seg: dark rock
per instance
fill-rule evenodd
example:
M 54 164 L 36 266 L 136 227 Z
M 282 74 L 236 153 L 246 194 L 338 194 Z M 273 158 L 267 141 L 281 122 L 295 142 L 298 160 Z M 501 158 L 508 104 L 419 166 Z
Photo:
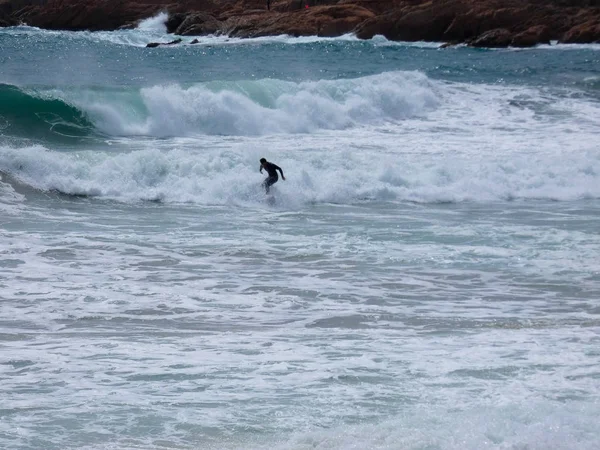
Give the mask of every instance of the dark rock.
M 137 22 L 135 23 L 129 23 L 122 25 L 118 27 L 118 30 L 129 30 L 137 28 L 138 24 Z
M 559 41 L 565 43 L 585 43 L 600 42 L 600 20 L 597 18 L 573 27 L 566 32 Z
M 470 41 L 469 44 L 474 47 L 485 47 L 489 48 L 502 47 L 506 47 L 511 44 L 513 35 L 509 30 L 502 28 L 485 32 L 480 36 Z
M 223 31 L 230 36 L 239 37 L 253 37 L 286 34 L 294 36 L 337 36 L 351 32 L 363 21 L 374 16 L 373 13 L 364 8 L 353 5 L 337 5 L 335 6 L 316 6 L 297 12 L 276 13 L 270 12 L 268 19 L 260 14 L 250 14 L 230 18 L 225 22 Z
M 166 24 L 168 32 L 183 35 L 227 34 L 239 37 L 250 37 L 283 34 L 298 36 L 336 36 L 351 32 L 364 39 L 380 34 L 391 40 L 451 42 L 469 43 L 475 46 L 529 46 L 556 40 L 569 43 L 584 43 L 600 41 L 600 0 L 272 0 L 270 12 L 264 0 L 5 0 L 0 0 L 0 27 L 22 23 L 48 29 L 83 30 L 114 30 L 123 27 L 129 28 L 143 20 L 165 10 L 170 14 Z
M 438 48 L 443 49 L 451 47 L 454 47 L 462 43 L 460 42 L 462 41 L 450 41 L 442 44 L 442 45 Z
M 180 25 L 176 29 L 175 33 L 179 35 L 190 36 L 200 36 L 204 35 L 217 34 L 221 32 L 223 27 L 222 22 L 218 21 L 215 17 L 209 14 L 200 12 L 188 15 Z
M 174 33 L 184 21 L 188 14 L 186 13 L 173 13 L 175 14 L 170 14 L 165 24 L 168 33 Z
M 155 48 L 161 46 L 167 46 L 174 45 L 178 44 L 182 42 L 182 39 L 177 39 L 170 42 L 163 43 L 153 42 L 147 44 L 146 47 L 149 48 Z
M 163 7 L 160 3 L 149 0 L 145 2 L 136 2 L 128 1 L 118 2 L 106 0 L 10 0 L 14 1 L 12 19 L 19 23 L 25 23 L 29 25 L 47 29 L 86 30 L 96 31 L 105 30 L 114 30 L 125 24 L 134 23 L 142 19 L 150 17 L 158 13 Z
M 542 25 L 538 25 L 529 28 L 525 31 L 521 33 L 516 34 L 513 38 L 510 45 L 514 47 L 531 47 L 540 44 L 550 44 L 550 40 L 551 33 L 549 27 Z
M 425 2 L 421 5 L 407 6 L 392 11 L 386 14 L 373 17 L 365 21 L 357 27 L 356 33 L 359 38 L 367 39 L 377 35 L 382 35 L 390 40 L 417 41 L 423 40 L 428 41 L 443 41 L 445 32 L 453 22 L 458 14 L 466 12 L 467 7 L 461 1 L 437 2 Z M 451 36 L 450 40 L 454 40 Z

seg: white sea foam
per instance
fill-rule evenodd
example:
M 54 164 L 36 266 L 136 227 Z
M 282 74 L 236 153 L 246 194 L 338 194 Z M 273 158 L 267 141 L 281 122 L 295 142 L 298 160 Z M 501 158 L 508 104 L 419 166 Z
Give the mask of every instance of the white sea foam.
M 6 405 L 0 425 L 0 443 L 29 443 L 31 439 L 43 440 L 45 447 L 118 448 L 187 447 L 257 449 L 437 448 L 451 449 L 593 449 L 597 439 L 597 346 L 599 325 L 593 293 L 599 280 L 585 279 L 599 266 L 594 259 L 600 243 L 596 234 L 564 230 L 554 221 L 543 227 L 527 225 L 539 212 L 519 221 L 497 221 L 473 210 L 435 208 L 342 208 L 322 207 L 302 214 L 266 213 L 240 208 L 169 208 L 58 201 L 42 218 L 31 220 L 31 211 L 0 233 L 4 313 L 7 318 L 0 364 Z M 570 251 L 574 263 L 576 274 L 564 272 Z
M 593 50 L 597 51 L 600 50 L 600 44 L 572 44 L 554 43 L 549 45 L 547 44 L 542 44 L 532 48 L 538 49 L 557 50 Z
M 311 81 L 298 83 L 268 79 L 253 81 L 207 83 L 187 88 L 177 85 L 142 88 L 137 97 L 98 92 L 76 93 L 57 92 L 52 93 L 75 105 L 85 112 L 101 131 L 109 135 L 138 135 L 159 137 L 204 135 L 261 135 L 277 133 L 308 133 L 320 130 L 337 130 L 372 124 L 380 124 L 422 115 L 437 107 L 438 99 L 432 83 L 428 78 L 418 72 L 393 72 L 356 79 Z M 135 101 L 139 99 L 144 108 L 135 108 Z
M 168 19 L 168 13 L 162 12 L 154 16 L 144 20 L 139 23 L 137 29 L 139 30 L 146 31 L 167 33 L 166 23 Z
M 595 450 L 599 441 L 600 234 L 600 182 L 599 115 L 594 69 L 577 91 L 560 87 L 570 64 L 558 65 L 549 77 L 518 78 L 532 84 L 509 85 L 515 66 L 493 58 L 483 71 L 467 53 L 456 52 L 447 82 L 413 73 L 389 72 L 375 77 L 297 82 L 261 80 L 133 87 L 91 85 L 87 75 L 46 94 L 77 106 L 101 132 L 68 142 L 1 137 L 0 165 L 0 447 L 27 449 L 290 449 Z M 363 44 L 329 56 L 327 78 L 346 77 L 363 69 Z M 257 160 L 263 156 L 283 167 L 287 179 L 274 185 L 276 204 L 265 204 Z M 305 77 L 281 67 L 282 60 L 309 61 L 305 49 L 280 47 L 285 58 L 269 61 L 264 69 L 297 80 Z M 198 55 L 190 48 L 181 49 L 182 63 L 155 68 L 182 77 Z M 447 52 L 427 52 L 436 77 L 446 77 Z M 39 77 L 23 71 L 23 86 L 53 85 L 45 69 Z M 101 67 L 128 71 L 131 63 L 106 56 Z M 390 58 L 363 70 L 397 70 L 400 59 Z M 169 60 L 171 48 L 158 56 L 151 50 L 130 52 Z M 95 69 L 96 51 L 76 63 Z M 505 80 L 484 85 L 473 80 L 494 75 Z M 101 198 L 69 198 L 52 190 Z M 142 66 L 130 82 L 147 76 Z M 526 64 L 529 55 L 509 54 Z M 52 105 L 36 100 L 39 110 Z
M 96 42 L 107 42 L 119 45 L 129 45 L 137 47 L 145 47 L 148 42 L 156 40 L 162 41 L 174 35 L 167 35 L 166 24 L 168 13 L 162 12 L 157 15 L 141 21 L 135 29 L 125 30 L 91 32 L 85 31 L 46 30 L 25 25 L 0 29 L 1 32 L 17 35 L 29 35 L 55 36 L 65 39 L 81 39 L 92 40 Z M 326 42 L 355 42 L 360 40 L 353 34 L 346 34 L 336 37 L 302 36 L 298 37 L 283 34 L 283 35 L 266 36 L 251 38 L 238 38 L 225 35 L 191 36 L 176 36 L 182 39 L 182 44 L 188 44 L 194 40 L 199 41 L 195 46 L 201 47 L 205 45 L 252 45 L 273 43 L 294 45 L 299 44 L 308 44 Z M 380 36 L 379 43 L 391 42 Z M 424 42 L 425 47 L 430 45 Z
M 142 29 L 111 31 L 100 31 L 96 32 L 84 31 L 44 30 L 36 27 L 26 26 L 22 26 L 0 29 L 0 33 L 5 33 L 20 36 L 30 37 L 45 39 L 52 37 L 68 41 L 83 41 L 104 42 L 117 45 L 124 45 L 138 47 L 145 47 L 149 42 L 164 39 L 166 34 L 166 29 L 160 27 L 160 22 L 154 22 L 150 20 L 149 25 Z
M 382 35 L 376 35 L 367 42 L 371 42 L 374 46 L 383 47 L 405 47 L 428 48 L 433 48 L 431 49 L 439 48 L 445 43 L 443 42 L 414 41 L 395 41 L 389 40 Z
M 600 198 L 600 155 L 592 146 L 583 151 L 558 141 L 554 147 L 549 142 L 535 153 L 532 148 L 511 150 L 515 142 L 487 143 L 465 141 L 458 147 L 450 141 L 433 144 L 424 140 L 397 147 L 399 135 L 390 135 L 387 139 L 378 138 L 377 146 L 373 148 L 374 133 L 355 132 L 327 133 L 304 139 L 300 148 L 276 137 L 261 141 L 253 139 L 237 142 L 223 148 L 211 148 L 210 142 L 187 142 L 157 141 L 147 144 L 150 148 L 123 153 L 85 152 L 72 153 L 54 152 L 41 147 L 0 149 L 0 170 L 11 173 L 25 183 L 42 190 L 57 190 L 65 193 L 99 196 L 130 201 L 153 199 L 169 202 L 191 202 L 201 204 L 233 204 L 260 203 L 261 197 L 258 185 L 262 178 L 257 172 L 257 161 L 261 155 L 266 154 L 287 170 L 287 181 L 280 181 L 276 187 L 281 207 L 292 208 L 313 202 L 351 203 L 368 200 L 384 201 L 447 202 L 475 201 L 480 202 L 531 198 L 562 200 Z M 178 148 L 160 150 L 161 146 Z
M 107 42 L 118 45 L 128 45 L 136 47 L 145 47 L 147 43 L 154 41 L 163 41 L 170 36 L 166 34 L 166 22 L 168 18 L 168 13 L 162 12 L 155 16 L 142 20 L 135 29 L 100 32 L 49 30 L 24 25 L 6 28 L 0 31 L 20 35 L 30 35 L 59 36 L 63 39 L 84 39 L 99 42 Z M 179 36 L 182 40 L 182 45 L 190 44 L 194 40 L 198 42 L 194 45 L 201 47 L 205 45 L 215 46 L 268 44 L 273 43 L 291 45 L 297 45 L 332 42 L 356 42 L 360 41 L 353 32 L 335 37 L 303 36 L 296 37 L 284 34 L 272 36 L 264 36 L 252 38 L 240 38 L 223 35 L 193 36 Z M 369 42 L 378 47 L 400 47 L 437 48 L 442 46 L 444 42 L 410 41 L 392 41 L 381 35 L 376 35 L 371 39 L 363 42 Z M 600 50 L 600 44 L 566 44 L 553 42 L 549 44 L 542 44 L 527 48 L 508 48 L 514 51 L 526 51 L 539 49 L 552 50 Z M 178 47 L 166 47 L 172 49 Z
M 277 184 L 282 205 L 293 208 L 311 202 L 350 203 L 365 200 L 432 202 L 490 201 L 533 198 L 564 200 L 600 198 L 600 160 L 597 141 L 600 107 L 584 98 L 530 88 L 434 82 L 417 73 L 393 72 L 360 79 L 295 83 L 273 80 L 205 84 L 188 88 L 177 86 L 156 86 L 137 92 L 73 94 L 73 100 L 105 134 L 179 137 L 157 140 L 122 138 L 119 145 L 132 149 L 126 153 L 98 152 L 58 153 L 41 147 L 0 149 L 0 170 L 14 174 L 35 188 L 129 200 L 151 199 L 204 204 L 238 204 L 258 202 L 256 162 L 264 154 L 290 169 L 288 181 Z M 130 108 L 140 98 L 146 111 Z M 304 133 L 301 140 L 290 138 L 296 133 Z
M 340 130 L 376 126 L 398 126 L 406 130 L 419 128 L 430 133 L 442 129 L 478 138 L 484 128 L 493 135 L 501 132 L 521 133 L 520 139 L 537 139 L 537 134 L 558 133 L 561 137 L 570 132 L 595 132 L 599 122 L 600 108 L 596 102 L 563 90 L 551 92 L 534 88 L 437 82 L 418 72 L 388 72 L 376 75 L 353 79 L 309 81 L 297 83 L 273 79 L 202 83 L 189 87 L 177 85 L 159 85 L 135 91 L 51 91 L 41 95 L 59 98 L 77 107 L 104 133 L 110 136 L 188 137 L 205 135 L 258 136 L 277 134 L 313 133 L 325 130 Z
M 26 25 L 1 29 L 0 32 L 10 33 L 16 35 L 34 36 L 39 35 L 44 37 L 53 36 L 68 40 L 90 40 L 96 42 L 105 42 L 117 45 L 126 45 L 136 47 L 145 47 L 150 42 L 163 42 L 174 39 L 174 35 L 167 35 L 166 22 L 168 18 L 168 13 L 162 12 L 155 16 L 141 21 L 135 29 L 128 30 L 102 31 L 91 32 L 87 31 L 44 30 L 39 28 Z M 195 47 L 212 46 L 244 45 L 277 44 L 295 45 L 325 43 L 330 42 L 356 42 L 360 40 L 353 34 L 347 34 L 336 37 L 302 36 L 279 35 L 250 38 L 238 38 L 220 34 L 221 35 L 193 36 L 175 36 L 182 40 L 182 45 L 189 44 L 196 40 Z M 397 45 L 392 41 L 388 41 L 381 36 L 377 41 L 381 44 L 389 43 L 391 45 Z M 432 45 L 424 42 L 423 46 L 428 47 Z M 406 42 L 405 45 L 420 45 Z M 169 48 L 179 48 L 179 46 Z M 440 44 L 432 44 L 436 46 Z
M 591 450 L 595 448 L 592 418 L 588 415 L 593 412 L 593 408 L 584 408 L 543 404 L 534 402 L 526 407 L 511 408 L 505 405 L 487 405 L 485 412 L 459 405 L 452 411 L 433 406 L 427 408 L 407 409 L 393 420 L 375 424 L 338 427 L 333 429 L 306 433 L 296 433 L 269 446 L 275 450 L 357 450 L 368 449 L 377 450 L 438 448 L 446 450 L 495 450 L 525 448 L 533 450 Z M 236 448 L 258 449 L 266 447 L 266 443 L 254 444 L 248 442 Z
M 198 36 L 190 37 L 181 37 L 184 43 L 188 43 L 194 40 L 198 41 L 195 46 L 209 45 L 212 46 L 220 45 L 224 46 L 231 45 L 247 45 L 252 46 L 262 44 L 278 44 L 295 45 L 312 44 L 334 42 L 356 42 L 361 41 L 353 34 L 350 33 L 335 37 L 305 36 L 292 36 L 284 34 L 280 35 L 245 38 L 231 37 L 223 34 L 217 35 Z
M 3 215 L 16 214 L 23 208 L 22 204 L 25 199 L 25 196 L 15 191 L 14 187 L 11 183 L 12 179 L 8 176 L 0 171 L 0 211 Z
M 125 153 L 99 152 L 58 153 L 42 147 L 17 148 L 3 147 L 0 151 L 0 170 L 13 174 L 38 189 L 132 200 L 149 199 L 206 204 L 239 204 L 258 201 L 256 166 L 259 157 L 266 154 L 291 171 L 290 179 L 277 185 L 282 204 L 292 208 L 311 202 L 350 203 L 363 200 L 393 200 L 423 202 L 493 201 L 526 198 L 569 200 L 600 197 L 600 154 L 596 137 L 600 124 L 600 105 L 565 91 L 548 92 L 534 88 L 435 82 L 415 72 L 390 72 L 374 76 L 345 80 L 326 80 L 297 83 L 274 80 L 205 83 L 187 88 L 176 85 L 148 87 L 138 91 L 52 91 L 46 95 L 62 98 L 84 111 L 99 130 L 109 135 L 124 136 L 119 144 L 131 150 Z M 301 141 L 292 137 L 302 132 Z

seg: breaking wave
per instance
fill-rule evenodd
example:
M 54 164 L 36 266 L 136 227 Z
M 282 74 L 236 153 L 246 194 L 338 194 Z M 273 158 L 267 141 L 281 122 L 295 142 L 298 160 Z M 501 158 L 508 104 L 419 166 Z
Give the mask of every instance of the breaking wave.
M 0 135 L 7 135 L 46 140 L 80 138 L 90 135 L 94 130 L 94 126 L 83 111 L 59 98 L 20 89 L 11 85 L 0 84 Z
M 321 130 L 336 130 L 397 121 L 424 114 L 436 108 L 438 100 L 432 84 L 425 75 L 413 72 L 392 72 L 355 79 L 314 81 L 297 83 L 273 79 L 228 82 L 220 81 L 204 83 L 191 86 L 170 85 L 124 90 L 109 89 L 47 90 L 27 90 L 8 85 L 0 85 L 0 113 L 3 117 L 3 133 L 38 137 L 56 135 L 71 137 L 85 136 L 93 132 L 109 136 L 132 136 L 169 137 L 206 135 L 249 136 L 284 133 L 309 133 Z

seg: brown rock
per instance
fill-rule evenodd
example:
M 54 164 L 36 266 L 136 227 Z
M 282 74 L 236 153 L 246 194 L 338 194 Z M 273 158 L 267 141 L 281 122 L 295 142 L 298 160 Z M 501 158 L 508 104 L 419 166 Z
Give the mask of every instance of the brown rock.
M 356 33 L 359 38 L 367 39 L 379 34 L 390 40 L 417 41 L 421 40 L 430 41 L 443 41 L 445 32 L 453 22 L 458 14 L 466 12 L 467 7 L 465 3 L 456 0 L 436 3 L 432 2 L 425 2 L 421 4 L 405 6 L 368 20 L 363 23 L 356 29 Z
M 174 33 L 184 21 L 188 17 L 188 13 L 171 13 L 165 23 L 168 33 Z
M 530 28 L 523 32 L 516 34 L 513 38 L 510 45 L 514 47 L 531 47 L 540 44 L 550 44 L 550 39 L 551 33 L 549 27 L 544 25 L 537 25 Z
M 453 42 L 466 42 L 479 46 L 501 46 L 505 45 L 528 46 L 555 39 L 565 42 L 600 42 L 600 0 L 273 0 L 269 12 L 265 0 L 0 0 L 0 26 L 24 23 L 42 28 L 76 30 L 110 30 L 134 26 L 141 20 L 163 11 L 169 11 L 168 32 L 186 35 L 199 35 L 223 33 L 241 37 L 263 36 L 276 34 L 334 36 L 354 31 L 359 38 L 370 38 L 380 34 L 391 40 Z
M 153 42 L 147 44 L 146 47 L 149 48 L 155 48 L 161 46 L 167 46 L 174 45 L 178 44 L 182 42 L 182 39 L 177 39 L 170 42 L 163 43 Z
M 462 43 L 460 42 L 462 41 L 451 41 L 441 44 L 439 48 L 442 49 L 454 47 Z
M 525 44 L 526 39 L 532 38 L 539 31 L 537 27 L 545 26 L 544 21 L 540 17 L 550 17 L 552 11 L 542 7 L 537 7 L 530 5 L 515 7 L 508 7 L 496 9 L 485 8 L 485 3 L 470 10 L 466 13 L 457 16 L 445 32 L 444 37 L 450 40 L 472 41 L 488 32 L 500 29 L 504 29 L 516 35 L 526 33 L 517 39 Z M 545 32 L 540 35 L 541 39 L 549 40 L 548 25 Z
M 0 27 L 6 27 L 15 25 L 15 24 L 11 17 L 12 8 L 10 4 L 6 3 L 2 3 L 0 0 Z
M 180 25 L 176 29 L 175 33 L 179 35 L 189 36 L 194 35 L 196 36 L 203 35 L 217 34 L 221 32 L 223 27 L 223 23 L 219 21 L 213 16 L 207 13 L 197 13 L 188 15 Z
M 84 30 L 98 31 L 103 30 L 114 30 L 123 25 L 137 21 L 157 14 L 163 7 L 159 2 L 138 3 L 118 2 L 107 0 L 86 1 L 82 0 L 56 0 L 38 1 L 30 0 L 23 8 L 14 11 L 12 15 L 18 22 L 47 29 Z
M 585 43 L 600 42 L 600 21 L 598 18 L 588 21 L 584 23 L 573 27 L 564 34 L 560 41 L 564 43 Z
M 500 28 L 485 32 L 485 33 L 469 42 L 469 45 L 476 47 L 485 47 L 489 48 L 502 47 L 506 47 L 510 45 L 512 41 L 513 35 L 508 29 Z
M 338 6 L 325 7 L 321 10 L 310 11 L 309 16 L 314 13 L 314 19 L 317 23 L 317 36 L 332 37 L 338 36 L 352 32 L 357 26 L 369 18 L 374 17 L 374 13 L 360 6 L 350 5 L 340 5 Z
M 294 36 L 309 36 L 313 35 L 324 36 L 337 36 L 351 32 L 363 21 L 375 15 L 364 8 L 351 5 L 336 5 L 334 6 L 316 6 L 296 12 L 272 13 L 267 18 L 260 14 L 252 14 L 230 18 L 226 21 L 224 31 L 231 36 L 238 37 L 253 37 L 286 34 Z
M 453 41 L 459 41 L 463 42 L 470 39 L 474 38 L 482 33 L 481 19 L 479 16 L 479 12 L 475 10 L 470 10 L 465 13 L 456 15 L 451 23 L 444 32 L 444 38 Z

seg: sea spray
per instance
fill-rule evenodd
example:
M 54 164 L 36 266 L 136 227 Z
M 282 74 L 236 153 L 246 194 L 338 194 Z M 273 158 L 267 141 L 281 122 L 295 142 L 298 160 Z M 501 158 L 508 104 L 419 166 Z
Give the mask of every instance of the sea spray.
M 592 169 L 600 165 L 598 154 L 592 151 L 571 156 L 568 166 L 553 158 L 533 158 L 529 155 L 512 155 L 509 161 L 500 158 L 483 162 L 469 155 L 458 155 L 451 160 L 430 155 L 416 155 L 409 152 L 371 158 L 367 155 L 351 155 L 331 149 L 326 166 L 306 153 L 281 155 L 278 162 L 282 167 L 290 169 L 294 175 L 276 185 L 281 204 L 293 208 L 313 202 L 351 204 L 358 202 L 405 201 L 423 203 L 490 202 L 520 199 L 545 199 L 565 201 L 600 198 L 600 175 Z M 257 153 L 243 154 L 247 144 L 238 146 L 237 150 L 202 149 L 183 146 L 179 149 L 162 151 L 156 148 L 115 154 L 95 151 L 55 152 L 39 146 L 20 148 L 0 147 L 0 170 L 41 191 L 56 191 L 72 195 L 95 196 L 129 202 L 153 198 L 170 203 L 189 202 L 202 205 L 255 203 L 261 200 L 259 184 L 262 178 L 257 171 Z
M 167 12 L 161 12 L 155 16 L 151 17 L 140 22 L 137 27 L 138 30 L 143 31 L 159 32 L 166 33 L 167 31 L 166 23 L 169 17 Z
M 18 116 L 13 112 L 14 127 L 18 128 L 47 110 L 55 120 L 68 125 L 78 119 L 87 131 L 88 120 L 94 124 L 98 132 L 111 136 L 146 136 L 163 137 L 201 135 L 262 135 L 276 133 L 309 133 L 321 130 L 337 130 L 396 121 L 426 114 L 437 107 L 439 103 L 433 85 L 424 75 L 414 72 L 394 72 L 349 80 L 326 80 L 298 83 L 267 79 L 255 81 L 214 82 L 185 87 L 178 85 L 168 85 L 126 90 L 66 90 L 56 89 L 44 92 L 23 91 L 8 85 L 4 91 L 17 92 L 21 99 L 6 107 L 25 112 Z M 52 132 L 52 125 L 43 121 L 40 125 Z

